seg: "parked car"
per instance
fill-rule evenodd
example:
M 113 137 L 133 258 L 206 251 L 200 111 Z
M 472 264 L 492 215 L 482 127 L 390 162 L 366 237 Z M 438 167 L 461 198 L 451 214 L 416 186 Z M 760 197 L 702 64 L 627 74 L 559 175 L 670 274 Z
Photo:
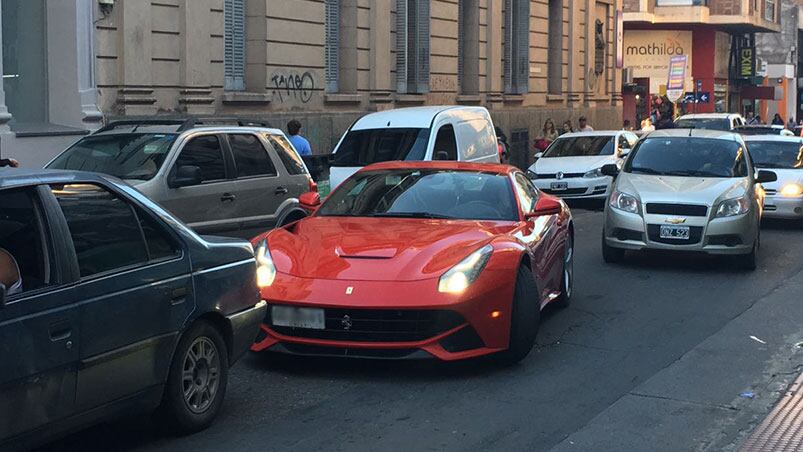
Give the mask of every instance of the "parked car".
M 603 167 L 603 173 L 616 177 L 609 200 L 605 208 L 602 244 L 603 257 L 606 262 L 618 262 L 624 258 L 625 250 L 640 250 L 647 249 L 697 251 L 712 254 L 734 255 L 746 269 L 755 269 L 760 242 L 760 224 L 764 196 L 757 185 L 774 181 L 777 177 L 773 172 L 755 169 L 740 135 L 712 130 L 672 129 L 654 132 L 639 142 L 627 159 L 621 171 L 613 164 Z
M 510 166 L 448 162 L 391 162 L 367 166 L 343 182 L 310 217 L 254 238 L 263 298 L 271 305 L 253 350 L 309 355 L 354 356 L 376 358 L 436 358 L 449 361 L 496 353 L 503 362 L 512 363 L 524 359 L 534 344 L 541 310 L 550 302 L 565 307 L 571 300 L 573 284 L 574 229 L 570 209 L 560 200 L 537 190 L 521 171 Z M 303 196 L 306 203 L 317 205 L 320 198 L 316 192 Z
M 746 125 L 746 120 L 740 114 L 728 113 L 700 113 L 696 114 L 689 114 L 681 116 L 675 120 L 675 128 L 683 128 L 706 129 L 724 131 L 731 131 L 740 126 Z
M 80 140 L 47 164 L 45 168 L 93 171 L 107 174 L 123 179 L 166 208 L 199 233 L 212 233 L 250 237 L 263 230 L 294 221 L 306 215 L 299 205 L 297 196 L 314 189 L 314 182 L 301 158 L 280 130 L 251 125 L 241 121 L 236 125 L 207 126 L 195 119 L 183 120 L 161 119 L 157 120 L 116 121 Z
M 536 154 L 537 161 L 529 168 L 528 175 L 541 191 L 566 198 L 592 198 L 605 199 L 609 193 L 612 178 L 601 173 L 601 167 L 607 164 L 621 165 L 623 159 L 639 139 L 634 133 L 627 131 L 596 131 L 565 134 L 559 137 L 542 153 Z
M 165 210 L 121 181 L 96 174 L 68 171 L 0 169 L 0 364 L 0 448 L 29 448 L 66 432 L 123 414 L 155 410 L 177 432 L 193 432 L 209 426 L 219 411 L 226 389 L 229 369 L 253 342 L 267 307 L 258 297 L 253 249 L 248 241 L 198 236 Z
M 750 136 L 745 138 L 754 167 L 773 171 L 777 176 L 777 181 L 762 184 L 766 195 L 764 202 L 764 217 L 769 218 L 794 219 L 803 219 L 803 138 L 782 136 Z
M 795 136 L 793 132 L 780 125 L 744 125 L 735 127 L 734 131 L 744 136 L 759 135 L 770 135 L 791 136 Z
M 346 131 L 333 152 L 330 171 L 330 186 L 334 188 L 363 166 L 381 162 L 397 160 L 414 161 L 449 160 L 482 163 L 500 163 L 500 158 L 494 126 L 489 113 L 484 107 L 450 106 L 432 106 L 394 109 L 369 114 L 359 119 Z

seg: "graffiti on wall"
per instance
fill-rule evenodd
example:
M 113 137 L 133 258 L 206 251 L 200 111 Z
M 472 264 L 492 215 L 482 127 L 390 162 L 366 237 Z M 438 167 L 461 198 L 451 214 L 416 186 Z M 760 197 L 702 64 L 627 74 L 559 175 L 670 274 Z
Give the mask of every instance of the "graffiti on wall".
M 299 101 L 303 103 L 307 103 L 311 100 L 315 87 L 315 81 L 312 73 L 308 71 L 302 73 L 297 71 L 278 71 L 273 73 L 270 78 L 269 83 L 273 91 L 274 100 L 284 103 L 290 101 Z

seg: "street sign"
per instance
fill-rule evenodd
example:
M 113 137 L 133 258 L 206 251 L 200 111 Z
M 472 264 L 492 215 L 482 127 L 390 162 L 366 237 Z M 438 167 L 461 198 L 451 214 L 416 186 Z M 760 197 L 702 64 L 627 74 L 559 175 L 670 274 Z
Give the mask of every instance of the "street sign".
M 697 91 L 701 91 L 702 89 L 702 80 L 698 79 L 696 82 Z
M 687 103 L 709 103 L 711 97 L 709 92 L 703 92 L 699 91 L 697 92 L 686 92 L 683 97 L 682 102 Z

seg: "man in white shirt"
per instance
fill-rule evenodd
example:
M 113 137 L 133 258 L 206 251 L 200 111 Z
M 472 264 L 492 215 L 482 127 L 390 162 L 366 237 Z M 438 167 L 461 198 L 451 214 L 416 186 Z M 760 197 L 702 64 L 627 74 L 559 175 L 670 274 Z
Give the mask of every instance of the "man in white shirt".
M 585 116 L 581 116 L 578 120 L 579 127 L 579 131 L 582 132 L 590 132 L 594 131 L 593 127 L 592 127 L 587 123 L 587 119 Z
M 0 282 L 6 286 L 6 295 L 9 296 L 17 294 L 22 292 L 22 279 L 18 265 L 14 257 L 6 250 L 0 247 Z

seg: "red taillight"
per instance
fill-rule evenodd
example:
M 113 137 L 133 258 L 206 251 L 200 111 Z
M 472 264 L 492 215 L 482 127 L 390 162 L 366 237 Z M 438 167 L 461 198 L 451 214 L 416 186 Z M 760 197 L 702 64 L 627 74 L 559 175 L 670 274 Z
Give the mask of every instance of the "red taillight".
M 318 192 L 318 186 L 316 182 L 311 178 L 309 180 L 309 191 L 312 192 Z

